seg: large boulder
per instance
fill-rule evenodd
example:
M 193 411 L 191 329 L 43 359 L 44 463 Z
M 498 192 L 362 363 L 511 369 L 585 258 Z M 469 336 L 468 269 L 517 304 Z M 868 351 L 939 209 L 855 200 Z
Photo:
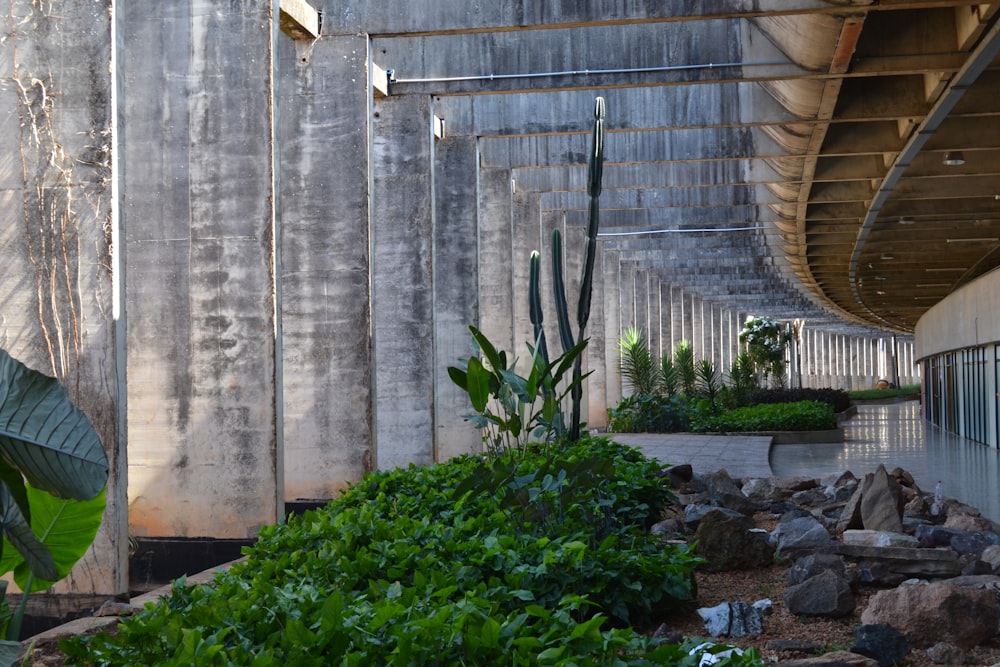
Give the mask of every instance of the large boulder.
M 862 529 L 903 533 L 902 519 L 906 500 L 898 483 L 886 471 L 884 465 L 880 465 L 875 472 L 866 474 L 862 481 L 844 507 L 837 525 L 837 530 Z
M 926 584 L 908 585 L 875 593 L 860 617 L 863 624 L 888 624 L 903 633 L 912 646 L 925 648 L 940 642 L 949 642 L 967 650 L 989 639 L 996 633 L 998 620 L 997 604 L 993 593 L 943 582 Z
M 787 608 L 793 614 L 836 618 L 847 616 L 854 611 L 856 602 L 848 580 L 832 570 L 825 570 L 819 574 L 787 589 L 784 595 L 784 601 Z
M 883 464 L 875 472 L 865 476 L 863 483 L 859 488 L 861 493 L 860 511 L 863 528 L 867 530 L 886 531 L 901 533 L 903 529 L 902 524 L 905 502 L 900 486 L 893 477 L 889 476 Z
M 773 561 L 773 548 L 767 541 L 766 533 L 756 532 L 747 528 L 744 522 L 716 509 L 705 514 L 699 523 L 695 536 L 696 545 L 695 552 L 708 560 L 704 567 L 707 570 L 716 572 L 738 570 L 748 570 L 769 566 Z

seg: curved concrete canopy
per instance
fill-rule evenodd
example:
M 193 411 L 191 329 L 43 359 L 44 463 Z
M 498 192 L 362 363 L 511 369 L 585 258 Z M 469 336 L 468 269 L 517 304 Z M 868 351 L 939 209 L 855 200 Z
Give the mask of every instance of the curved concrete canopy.
M 602 219 L 605 244 L 677 286 L 762 315 L 798 317 L 832 328 L 912 331 L 919 317 L 945 295 L 1000 264 L 1000 27 L 1000 4 L 940 0 L 729 2 L 659 2 L 620 3 L 536 2 L 525 0 L 441 15 L 443 2 L 353 3 L 350 15 L 325 7 L 324 33 L 360 31 L 371 35 L 375 64 L 394 71 L 389 94 L 430 94 L 437 114 L 447 119 L 448 132 L 478 137 L 482 168 L 508 168 L 518 187 L 542 193 L 543 206 L 581 221 L 586 217 L 586 163 L 594 96 L 607 98 L 608 128 Z M 942 164 L 951 150 L 963 153 L 961 164 Z

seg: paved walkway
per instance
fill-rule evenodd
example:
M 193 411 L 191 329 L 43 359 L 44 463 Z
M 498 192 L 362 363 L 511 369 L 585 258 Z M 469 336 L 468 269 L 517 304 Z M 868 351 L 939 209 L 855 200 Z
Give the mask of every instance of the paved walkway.
M 769 454 L 772 438 L 768 436 L 740 436 L 704 435 L 681 433 L 677 434 L 611 434 L 614 440 L 623 444 L 639 448 L 649 457 L 674 465 L 690 463 L 695 472 L 706 472 L 725 468 L 731 477 L 768 477 L 773 474 L 769 462 Z
M 956 436 L 929 423 L 921 417 L 919 402 L 911 401 L 888 405 L 864 405 L 859 407 L 858 415 L 844 423 L 845 442 L 796 445 L 770 445 L 770 438 L 751 436 L 707 436 L 684 434 L 617 434 L 613 436 L 618 441 L 641 448 L 646 454 L 672 464 L 691 463 L 697 473 L 724 468 L 734 477 L 821 475 L 849 470 L 859 477 L 883 464 L 890 470 L 898 466 L 910 472 L 922 490 L 931 491 L 938 480 L 943 481 L 944 494 L 978 508 L 987 517 L 1000 522 L 1000 450 Z

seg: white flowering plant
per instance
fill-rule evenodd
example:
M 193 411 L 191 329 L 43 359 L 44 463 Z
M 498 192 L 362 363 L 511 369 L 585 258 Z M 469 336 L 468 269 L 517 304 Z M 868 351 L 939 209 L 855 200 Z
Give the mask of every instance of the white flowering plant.
M 792 338 L 792 332 L 789 326 L 766 317 L 762 318 L 750 316 L 746 321 L 740 335 L 740 340 L 751 360 L 760 386 L 767 386 L 772 378 L 778 386 L 784 386 L 786 361 L 785 360 L 786 351 Z

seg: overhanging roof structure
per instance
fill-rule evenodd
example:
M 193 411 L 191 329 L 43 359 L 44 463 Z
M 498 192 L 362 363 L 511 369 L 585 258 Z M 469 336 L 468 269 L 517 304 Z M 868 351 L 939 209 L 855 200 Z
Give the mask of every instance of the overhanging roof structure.
M 538 192 L 544 209 L 565 212 L 567 222 L 584 224 L 587 209 L 586 176 L 594 96 L 606 97 L 608 113 L 602 220 L 603 242 L 674 285 L 752 313 L 784 319 L 802 318 L 830 329 L 911 332 L 922 313 L 960 286 L 1000 264 L 1000 4 L 925 0 L 866 2 L 806 0 L 624 3 L 629 7 L 579 7 L 573 2 L 540 3 L 537 11 L 507 16 L 501 3 L 493 20 L 469 22 L 462 16 L 370 15 L 364 30 L 372 35 L 373 61 L 390 71 L 390 94 L 431 94 L 449 132 L 477 135 L 481 167 L 510 169 L 515 186 Z M 324 16 L 324 32 L 334 23 L 344 17 Z

